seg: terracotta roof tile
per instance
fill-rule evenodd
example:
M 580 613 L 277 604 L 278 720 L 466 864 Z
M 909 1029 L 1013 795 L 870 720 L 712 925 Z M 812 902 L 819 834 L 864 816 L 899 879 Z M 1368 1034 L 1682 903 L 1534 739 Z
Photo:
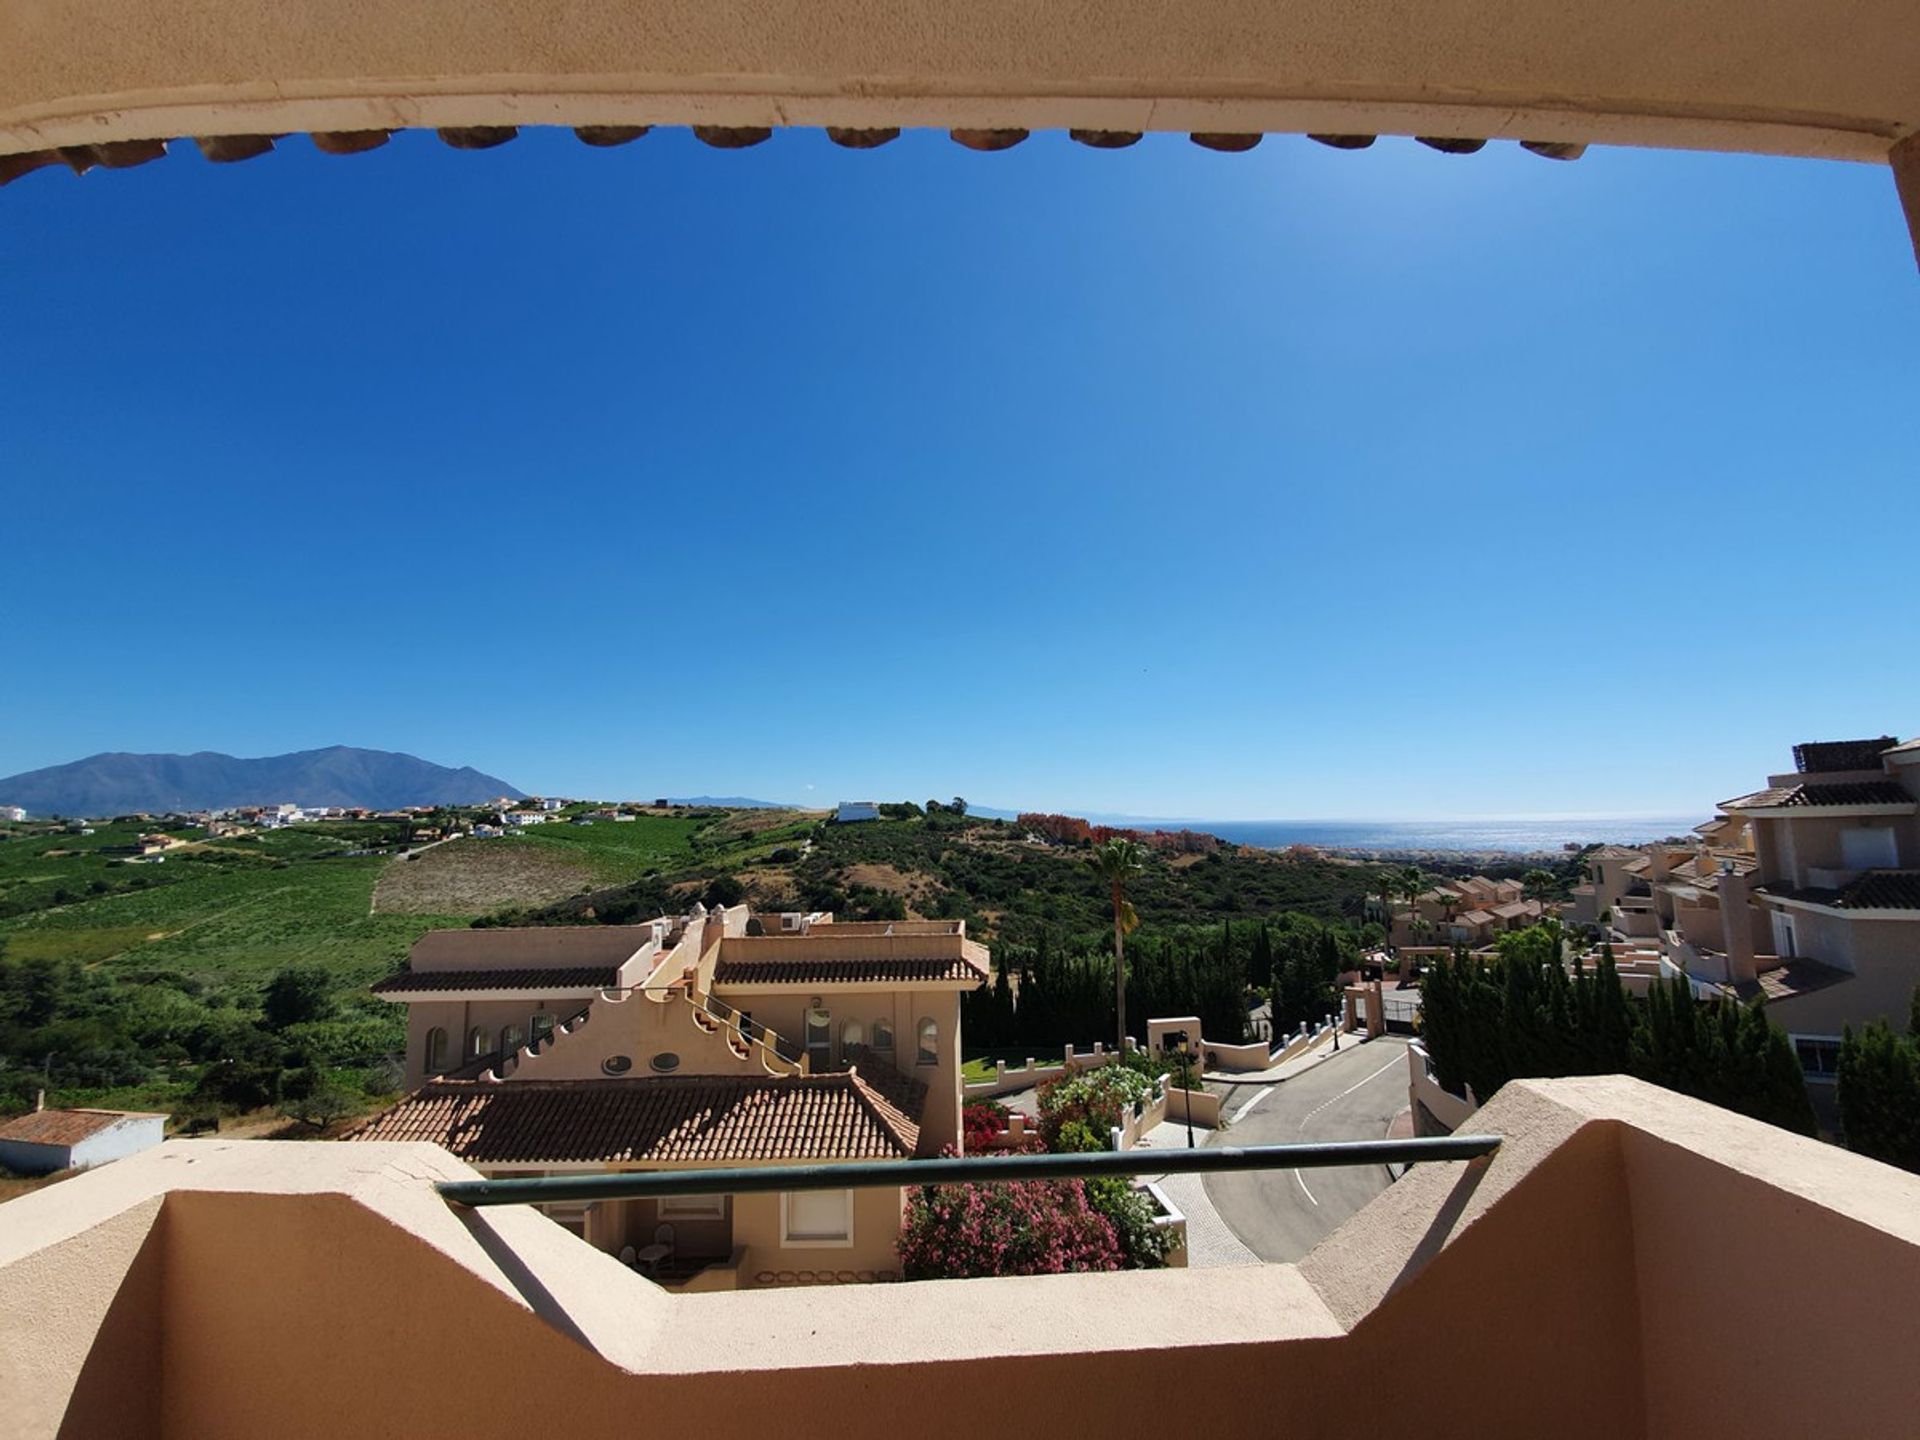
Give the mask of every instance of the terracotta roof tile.
M 1722 808 L 1731 809 L 1846 807 L 1885 804 L 1912 804 L 1915 797 L 1894 781 L 1878 781 L 1829 784 L 1801 784 L 1774 787 L 1724 802 Z
M 983 983 L 989 978 L 985 971 L 962 956 L 930 958 L 886 957 L 845 958 L 829 956 L 798 958 L 787 960 L 742 960 L 725 958 L 724 952 L 714 971 L 714 985 L 733 985 L 858 983 L 879 985 L 921 982 Z
M 1850 979 L 1849 973 L 1816 961 L 1798 958 L 1787 961 L 1778 967 L 1760 973 L 1757 980 L 1736 987 L 1736 993 L 1745 1001 L 1759 996 L 1772 1001 L 1785 1000 Z
M 376 994 L 391 994 L 473 990 L 520 990 L 549 993 L 590 988 L 611 988 L 618 983 L 619 965 L 587 967 L 404 971 L 376 982 L 370 989 Z
M 0 1126 L 0 1140 L 56 1146 L 74 1145 L 123 1120 L 134 1118 L 165 1118 L 153 1113 L 77 1108 L 73 1109 L 52 1109 L 28 1113 Z
M 638 1164 L 733 1163 L 754 1161 L 886 1159 L 910 1157 L 919 1142 L 918 1120 L 851 1071 L 827 1075 L 778 1077 L 656 1076 L 611 1080 L 435 1081 L 365 1124 L 350 1139 L 430 1141 L 473 1163 Z

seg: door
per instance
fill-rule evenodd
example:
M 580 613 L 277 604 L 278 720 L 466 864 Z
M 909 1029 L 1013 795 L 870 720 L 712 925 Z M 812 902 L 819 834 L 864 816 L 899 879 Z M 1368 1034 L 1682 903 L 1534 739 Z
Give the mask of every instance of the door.
M 822 1073 L 831 1069 L 831 1014 L 826 1008 L 810 1008 L 807 1012 L 805 1026 L 805 1044 L 809 1062 L 809 1068 L 812 1073 Z
M 1790 958 L 1797 955 L 1792 917 L 1782 912 L 1774 911 L 1771 916 L 1775 953 L 1782 958 Z

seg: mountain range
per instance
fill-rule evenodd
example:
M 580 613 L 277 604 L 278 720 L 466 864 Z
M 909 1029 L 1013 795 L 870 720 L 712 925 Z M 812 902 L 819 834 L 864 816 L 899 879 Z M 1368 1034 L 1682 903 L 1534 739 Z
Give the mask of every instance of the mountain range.
M 73 762 L 0 778 L 0 805 L 18 805 L 33 815 L 104 816 L 133 812 L 218 809 L 249 805 L 285 803 L 386 809 L 411 805 L 480 803 L 497 797 L 520 798 L 523 793 L 502 780 L 469 767 L 449 768 L 402 753 L 335 746 L 270 757 L 240 758 L 213 752 L 166 754 L 103 753 Z

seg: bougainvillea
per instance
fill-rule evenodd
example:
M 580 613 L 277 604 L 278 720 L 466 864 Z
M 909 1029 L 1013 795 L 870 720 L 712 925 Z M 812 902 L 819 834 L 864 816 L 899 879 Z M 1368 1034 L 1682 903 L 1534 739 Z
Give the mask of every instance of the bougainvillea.
M 1125 1264 L 1124 1251 L 1111 1223 L 1089 1205 L 1085 1187 L 1080 1181 L 1029 1181 L 992 1184 L 921 1186 L 912 1190 L 898 1248 L 907 1279 L 960 1278 L 1116 1270 Z
M 986 1148 L 1003 1132 L 1008 1128 L 1011 1112 L 1007 1107 L 991 1100 L 967 1102 L 962 1111 L 962 1128 L 965 1152 L 972 1154 Z

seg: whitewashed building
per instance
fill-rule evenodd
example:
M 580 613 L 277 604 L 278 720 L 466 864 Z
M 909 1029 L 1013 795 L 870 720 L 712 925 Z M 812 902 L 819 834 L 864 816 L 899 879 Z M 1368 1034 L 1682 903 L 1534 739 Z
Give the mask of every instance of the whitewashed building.
M 37 1175 L 87 1168 L 127 1156 L 160 1144 L 164 1138 L 165 1114 L 79 1108 L 38 1110 L 0 1125 L 0 1166 L 19 1174 Z

